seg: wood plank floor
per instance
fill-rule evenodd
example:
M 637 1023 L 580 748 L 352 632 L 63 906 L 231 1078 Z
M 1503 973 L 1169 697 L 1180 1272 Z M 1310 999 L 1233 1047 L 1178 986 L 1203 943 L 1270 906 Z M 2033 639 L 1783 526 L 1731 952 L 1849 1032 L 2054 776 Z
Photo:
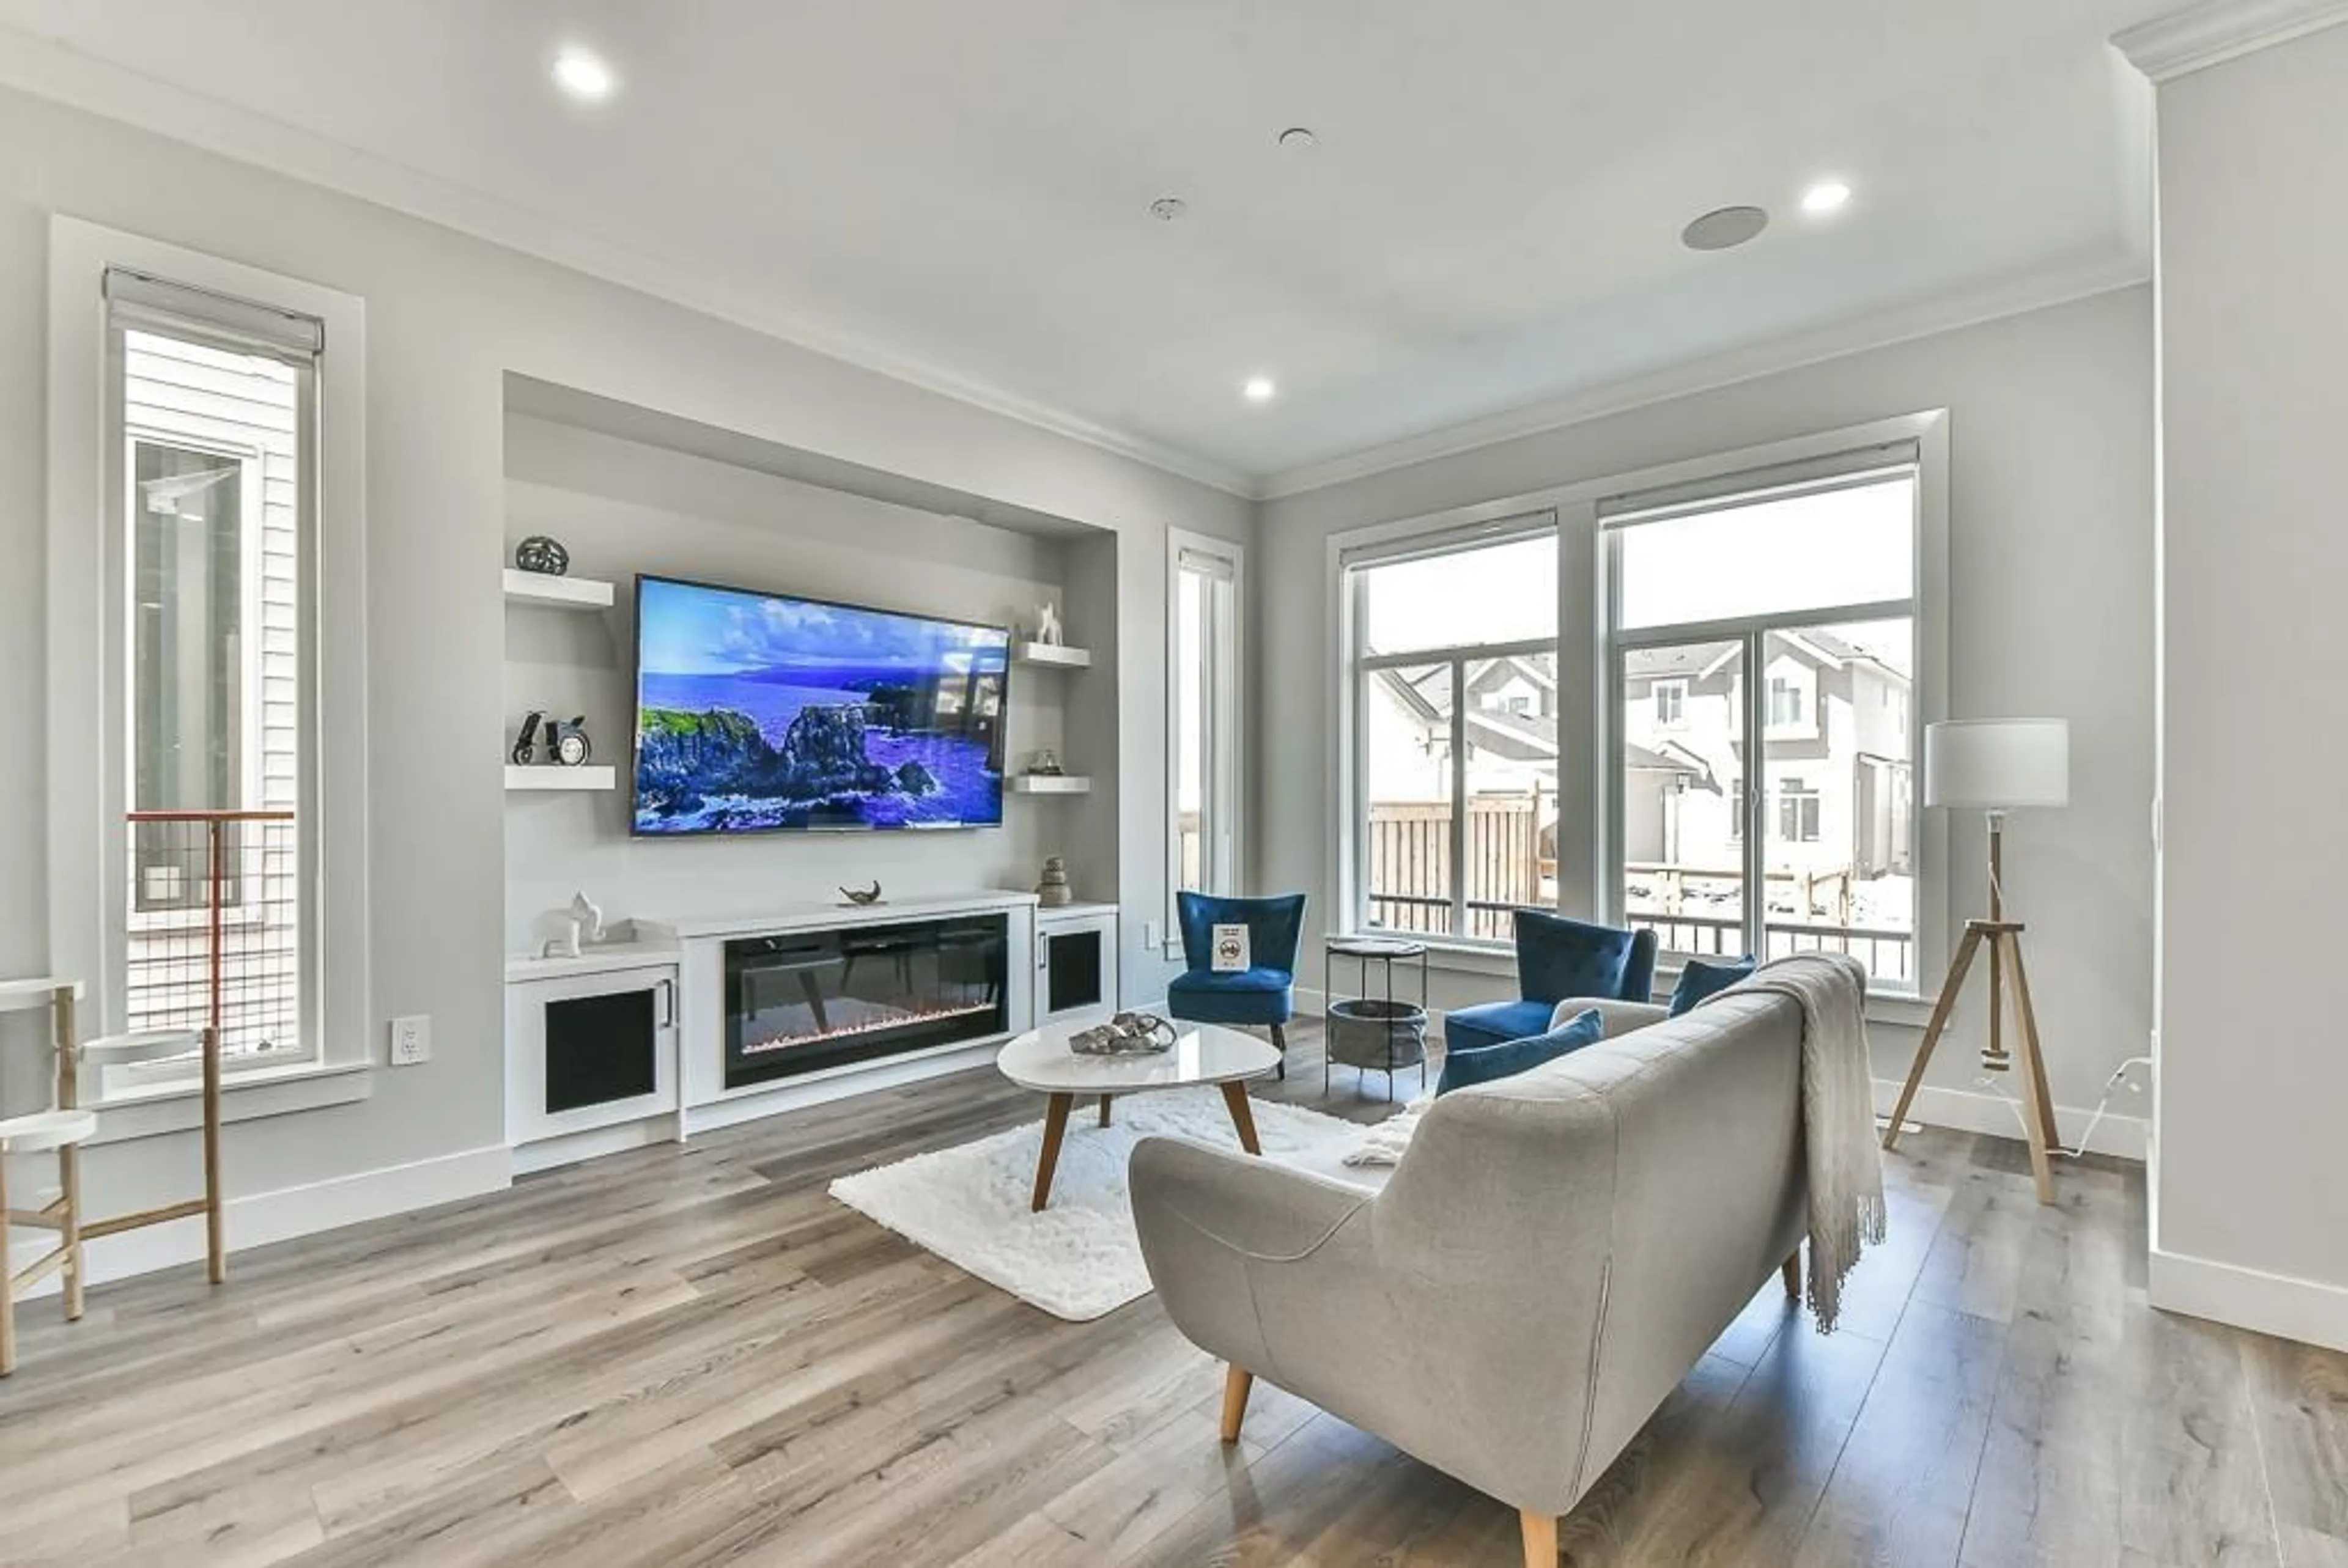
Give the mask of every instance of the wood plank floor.
M 0 1561 L 73 1563 L 788 1564 L 1518 1564 L 1514 1514 L 1376 1440 L 1261 1383 L 1238 1450 L 1214 1440 L 1220 1374 L 1146 1299 L 1090 1325 L 1066 1325 L 973 1280 L 827 1198 L 831 1176 L 1036 1117 L 1041 1106 L 985 1071 L 537 1177 L 492 1197 L 236 1256 L 230 1285 L 213 1292 L 192 1268 L 94 1291 L 86 1321 L 67 1328 L 48 1301 L 24 1309 L 22 1369 L 0 1387 Z M 1563 1526 L 1570 1564 L 2348 1566 L 2348 1358 L 2151 1312 L 2144 1303 L 2142 1177 L 2123 1164 L 2066 1165 L 2057 1208 L 2037 1206 L 2018 1144 L 1934 1131 L 1890 1156 L 1891 1238 L 1854 1276 L 1844 1332 L 1821 1339 L 1784 1303 L 1774 1277 Z M 1262 1092 L 1371 1121 L 1385 1112 L 1344 1071 L 1324 1103 L 1314 1031 L 1299 1030 L 1291 1080 Z

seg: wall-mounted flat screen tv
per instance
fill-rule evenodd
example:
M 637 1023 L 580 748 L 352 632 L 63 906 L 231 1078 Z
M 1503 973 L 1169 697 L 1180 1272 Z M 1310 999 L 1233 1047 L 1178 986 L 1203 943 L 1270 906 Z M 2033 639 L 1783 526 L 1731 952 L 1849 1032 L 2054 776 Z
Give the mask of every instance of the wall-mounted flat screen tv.
M 1003 812 L 1004 733 L 1010 637 L 1006 629 L 646 576 L 636 580 L 637 703 L 632 828 L 639 835 L 966 827 L 1000 825 Z

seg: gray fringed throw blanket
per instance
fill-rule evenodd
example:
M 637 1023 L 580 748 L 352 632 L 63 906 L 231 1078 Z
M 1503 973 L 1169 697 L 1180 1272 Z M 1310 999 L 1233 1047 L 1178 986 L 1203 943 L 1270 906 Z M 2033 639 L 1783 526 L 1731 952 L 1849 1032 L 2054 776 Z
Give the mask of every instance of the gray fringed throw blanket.
M 1765 990 L 1792 998 L 1802 1010 L 1801 1094 L 1808 1194 L 1807 1301 L 1820 1332 L 1831 1332 L 1838 1317 L 1842 1284 L 1865 1245 L 1882 1242 L 1886 1232 L 1886 1212 L 1872 1102 L 1873 1087 L 1864 1019 L 1866 968 L 1843 954 L 1800 954 L 1768 962 L 1745 981 L 1718 995 Z

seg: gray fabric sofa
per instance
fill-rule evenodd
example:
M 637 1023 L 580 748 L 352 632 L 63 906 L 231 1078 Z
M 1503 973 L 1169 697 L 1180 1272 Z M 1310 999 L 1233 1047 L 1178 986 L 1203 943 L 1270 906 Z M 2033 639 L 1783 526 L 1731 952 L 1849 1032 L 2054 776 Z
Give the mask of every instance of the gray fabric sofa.
M 1558 1516 L 1569 1512 L 1776 1268 L 1793 1285 L 1807 1203 L 1799 1095 L 1800 1013 L 1793 1000 L 1772 995 L 1731 995 L 1664 1022 L 1659 1009 L 1610 1010 L 1611 1038 L 1518 1077 L 1447 1094 L 1428 1110 L 1402 1160 L 1381 1186 L 1354 1184 L 1178 1140 L 1145 1139 L 1131 1158 L 1133 1208 L 1150 1276 L 1173 1321 L 1190 1340 L 1229 1364 L 1223 1440 L 1236 1441 L 1251 1380 L 1259 1375 L 1519 1510 L 1528 1564 L 1555 1564 Z

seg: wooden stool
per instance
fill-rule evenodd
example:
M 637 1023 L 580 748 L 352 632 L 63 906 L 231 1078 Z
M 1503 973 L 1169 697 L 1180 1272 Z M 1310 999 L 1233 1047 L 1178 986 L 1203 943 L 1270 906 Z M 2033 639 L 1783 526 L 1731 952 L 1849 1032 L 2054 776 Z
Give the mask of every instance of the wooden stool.
M 96 1114 L 87 1111 L 55 1109 L 0 1121 L 0 1273 L 5 1273 L 13 1225 L 29 1225 L 58 1231 L 59 1242 L 33 1264 L 0 1281 L 0 1377 L 13 1372 L 15 1362 L 14 1304 L 18 1294 L 55 1269 L 63 1268 L 67 1290 L 78 1304 L 83 1265 L 76 1190 L 68 1184 L 59 1198 L 36 1210 L 18 1211 L 9 1208 L 6 1163 L 10 1155 L 57 1152 L 61 1179 L 79 1143 L 96 1132 Z M 77 1305 L 68 1317 L 79 1316 Z
M 82 989 L 78 981 L 46 978 L 0 982 L 0 1011 L 47 1008 L 51 1013 L 55 1072 L 51 1111 L 0 1123 L 0 1129 L 23 1129 L 12 1147 L 18 1153 L 54 1149 L 58 1158 L 60 1195 L 39 1209 L 10 1211 L 5 1217 L 14 1224 L 58 1230 L 62 1238 L 59 1246 L 15 1276 L 12 1288 L 30 1286 L 54 1269 L 61 1269 L 65 1316 L 71 1322 L 83 1316 L 86 1282 L 82 1244 L 101 1236 L 198 1216 L 206 1219 L 209 1276 L 215 1286 L 225 1281 L 223 1197 L 221 1177 L 221 1065 L 219 1032 L 214 1029 L 152 1030 L 79 1040 L 76 1019 Z M 85 1092 L 96 1099 L 103 1067 L 185 1055 L 191 1050 L 201 1051 L 204 1193 L 198 1198 L 94 1221 L 83 1218 L 80 1189 L 79 1145 L 95 1133 L 96 1113 L 81 1109 Z M 0 1274 L 5 1274 L 5 1226 L 0 1226 Z M 13 1318 L 8 1327 L 6 1364 L 13 1366 Z M 83 1128 L 68 1137 L 52 1136 L 57 1127 Z

